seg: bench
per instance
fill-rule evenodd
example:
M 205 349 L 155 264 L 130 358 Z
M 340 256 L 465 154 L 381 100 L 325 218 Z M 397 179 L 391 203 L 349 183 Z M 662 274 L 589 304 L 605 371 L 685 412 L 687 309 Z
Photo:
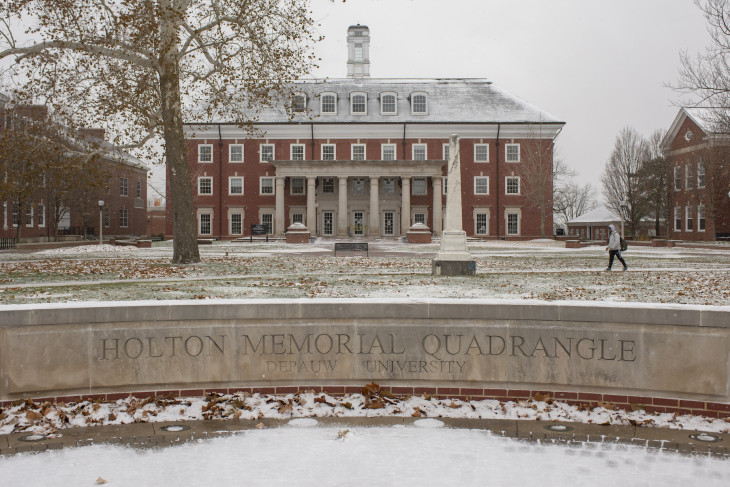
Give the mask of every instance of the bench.
M 369 256 L 368 242 L 336 242 L 334 245 L 334 256 L 336 256 L 338 250 L 343 251 L 366 252 L 366 256 Z

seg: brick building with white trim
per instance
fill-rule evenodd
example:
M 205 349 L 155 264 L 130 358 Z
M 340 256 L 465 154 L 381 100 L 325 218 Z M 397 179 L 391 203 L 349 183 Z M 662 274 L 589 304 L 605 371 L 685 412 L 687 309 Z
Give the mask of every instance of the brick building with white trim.
M 463 228 L 470 237 L 521 239 L 541 237 L 541 227 L 552 233 L 552 169 L 554 140 L 564 126 L 564 122 L 483 79 L 405 79 L 369 78 L 369 28 L 359 25 L 348 28 L 348 78 L 297 81 L 292 101 L 258 113 L 254 136 L 232 123 L 219 122 L 186 124 L 186 135 L 199 237 L 233 239 L 249 235 L 251 225 L 262 223 L 270 234 L 281 235 L 292 223 L 303 223 L 314 236 L 404 236 L 413 223 L 424 223 L 437 235 L 441 234 L 447 183 L 446 166 L 449 136 L 456 133 L 460 138 Z M 541 226 L 539 208 L 527 191 L 534 191 L 537 173 L 541 174 L 547 210 Z M 172 235 L 171 209 L 168 204 L 167 234 Z

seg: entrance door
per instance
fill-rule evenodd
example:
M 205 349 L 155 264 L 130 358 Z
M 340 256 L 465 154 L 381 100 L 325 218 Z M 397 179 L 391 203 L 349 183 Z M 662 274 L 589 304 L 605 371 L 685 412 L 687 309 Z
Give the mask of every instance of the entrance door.
M 333 212 L 324 211 L 323 214 L 323 235 L 327 236 L 331 236 L 334 234 L 333 227 Z
M 364 235 L 364 212 L 360 211 L 353 211 L 353 225 L 352 234 L 356 236 L 360 236 Z
M 384 215 L 383 233 L 386 236 L 393 236 L 395 233 L 394 220 L 395 222 L 395 216 L 394 212 L 390 211 L 386 211 L 383 215 Z

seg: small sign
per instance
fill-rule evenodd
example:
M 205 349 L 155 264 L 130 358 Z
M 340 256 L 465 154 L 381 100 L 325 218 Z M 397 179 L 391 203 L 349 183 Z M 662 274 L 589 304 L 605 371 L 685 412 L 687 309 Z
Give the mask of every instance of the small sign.
M 251 227 L 251 235 L 265 235 L 267 234 L 266 230 L 266 226 L 261 224 L 252 224 Z

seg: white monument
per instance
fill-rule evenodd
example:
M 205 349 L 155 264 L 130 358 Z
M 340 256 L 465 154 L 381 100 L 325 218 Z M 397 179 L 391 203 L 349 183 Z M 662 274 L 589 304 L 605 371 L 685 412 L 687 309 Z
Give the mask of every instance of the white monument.
M 442 233 L 440 250 L 432 261 L 432 275 L 475 275 L 475 262 L 468 251 L 466 241 L 466 233 L 462 228 L 461 181 L 459 145 L 459 139 L 457 135 L 451 135 L 449 139 L 449 156 L 447 176 L 447 190 L 446 207 L 444 223 L 444 229 Z

